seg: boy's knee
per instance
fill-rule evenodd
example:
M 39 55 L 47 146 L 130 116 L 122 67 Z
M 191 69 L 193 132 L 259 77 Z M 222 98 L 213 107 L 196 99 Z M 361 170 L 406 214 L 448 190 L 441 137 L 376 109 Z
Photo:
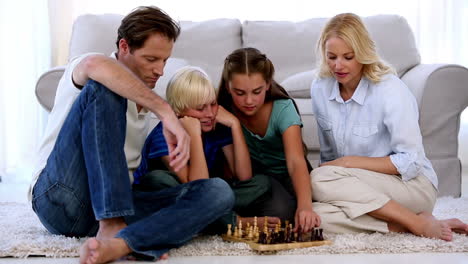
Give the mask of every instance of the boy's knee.
M 205 190 L 205 194 L 208 195 L 208 199 L 213 203 L 217 204 L 221 207 L 225 207 L 230 210 L 234 206 L 235 197 L 233 192 L 231 188 L 225 181 L 220 178 L 212 178 L 207 180 L 205 184 L 207 185 Z

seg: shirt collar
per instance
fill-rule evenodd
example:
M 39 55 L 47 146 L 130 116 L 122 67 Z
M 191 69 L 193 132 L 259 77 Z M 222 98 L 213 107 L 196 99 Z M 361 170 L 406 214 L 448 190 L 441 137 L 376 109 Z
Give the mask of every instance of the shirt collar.
M 366 96 L 369 88 L 369 82 L 366 77 L 362 77 L 360 81 L 356 90 L 350 100 L 354 100 L 357 104 L 363 105 Z M 331 101 L 331 100 L 335 100 L 338 102 L 343 103 L 344 101 L 341 96 L 339 90 L 339 85 L 338 81 L 335 80 L 328 99 Z

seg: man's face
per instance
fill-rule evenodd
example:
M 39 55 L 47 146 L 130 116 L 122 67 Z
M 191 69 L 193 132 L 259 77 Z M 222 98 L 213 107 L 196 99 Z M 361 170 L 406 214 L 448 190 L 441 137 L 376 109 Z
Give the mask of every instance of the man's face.
M 119 47 L 118 60 L 124 64 L 144 82 L 151 90 L 155 85 L 159 77 L 163 75 L 163 69 L 167 60 L 170 56 L 174 45 L 174 41 L 163 35 L 158 33 L 150 35 L 141 48 L 135 49 L 131 52 L 126 40 L 122 38 L 119 43 Z

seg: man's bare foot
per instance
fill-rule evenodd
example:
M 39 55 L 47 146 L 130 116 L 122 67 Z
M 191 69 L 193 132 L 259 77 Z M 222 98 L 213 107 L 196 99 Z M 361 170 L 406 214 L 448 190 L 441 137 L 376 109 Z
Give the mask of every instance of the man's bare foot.
M 100 241 L 95 238 L 90 238 L 84 243 L 80 249 L 80 264 L 93 264 L 106 263 L 120 258 L 129 254 L 131 251 L 123 239 L 119 238 L 105 239 L 107 240 Z
M 460 220 L 456 218 L 450 218 L 452 219 L 441 220 L 441 221 L 446 223 L 452 231 L 457 233 L 464 234 L 468 234 L 468 225 L 464 223 Z
M 128 225 L 124 222 L 123 218 L 119 217 L 120 218 L 114 218 L 104 219 L 99 221 L 99 229 L 95 239 L 102 240 L 114 238 L 117 233 L 122 229 L 126 227 Z
M 431 213 L 423 212 L 417 215 L 422 219 L 419 231 L 413 232 L 417 235 L 420 235 L 425 237 L 441 239 L 447 241 L 451 241 L 453 236 L 452 231 L 448 223 L 443 220 L 437 220 Z
M 237 216 L 237 226 L 239 223 L 239 221 L 242 221 L 242 224 L 243 228 L 246 227 L 247 223 L 250 223 L 251 226 L 253 226 L 255 217 L 243 217 Z M 273 228 L 280 222 L 280 218 L 276 217 L 268 217 L 267 221 L 268 227 L 269 228 Z M 257 217 L 257 225 L 259 229 L 259 230 L 263 230 L 264 222 L 264 217 Z
M 169 257 L 168 253 L 163 254 L 162 256 L 160 256 L 158 260 L 167 260 Z
M 138 258 L 134 256 L 132 256 L 131 254 L 129 255 L 126 257 L 125 256 L 125 260 L 135 261 L 139 259 Z M 164 254 L 157 259 L 156 261 L 163 260 L 167 260 L 169 257 L 168 253 L 166 253 Z

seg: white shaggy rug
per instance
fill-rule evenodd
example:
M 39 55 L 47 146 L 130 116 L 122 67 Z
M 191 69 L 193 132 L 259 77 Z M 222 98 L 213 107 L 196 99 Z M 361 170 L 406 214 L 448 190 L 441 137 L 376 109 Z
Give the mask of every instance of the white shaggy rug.
M 221 238 L 216 236 L 204 236 L 196 238 L 185 246 L 170 251 L 170 256 L 208 256 L 212 255 L 221 256 L 268 254 L 289 255 L 329 254 L 364 253 L 403 253 L 426 252 L 468 252 L 468 236 L 455 234 L 452 242 L 419 237 L 408 234 L 393 233 L 385 234 L 373 233 L 375 234 L 339 235 L 325 234 L 327 239 L 334 243 L 329 246 L 324 246 L 264 253 L 258 253 L 250 249 L 246 244 L 223 242 Z M 68 238 L 61 236 L 52 235 L 46 231 L 27 204 L 15 203 L 0 203 L 0 257 L 22 257 L 35 256 L 58 257 L 77 257 L 79 248 L 85 239 Z M 444 197 L 438 199 L 434 212 L 436 218 L 447 218 L 456 217 L 468 223 L 468 197 L 456 198 Z

